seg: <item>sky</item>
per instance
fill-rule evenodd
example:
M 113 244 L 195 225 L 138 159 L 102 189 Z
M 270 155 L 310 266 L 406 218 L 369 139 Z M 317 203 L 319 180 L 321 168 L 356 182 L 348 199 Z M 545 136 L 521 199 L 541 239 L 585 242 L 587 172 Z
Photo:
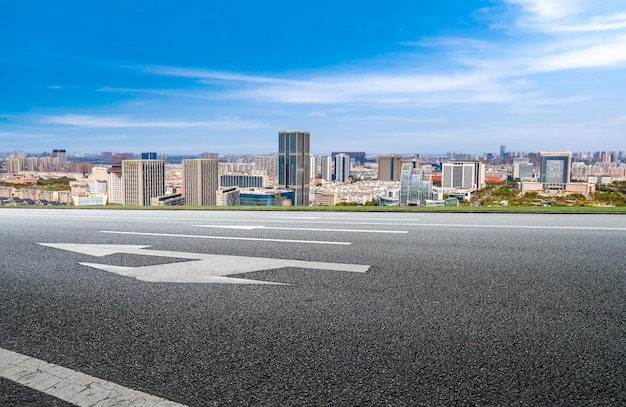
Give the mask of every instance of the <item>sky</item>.
M 365 151 L 372 154 L 460 152 L 478 154 L 498 151 L 503 144 L 509 152 L 626 150 L 626 0 L 461 0 L 327 1 L 239 0 L 219 1 L 35 0 L 0 2 L 0 152 L 21 151 L 37 153 L 63 147 L 69 152 L 156 152 L 160 154 L 197 154 L 203 152 L 262 154 L 277 152 L 278 130 L 303 130 L 311 132 L 311 152 L 322 154 L 334 151 Z

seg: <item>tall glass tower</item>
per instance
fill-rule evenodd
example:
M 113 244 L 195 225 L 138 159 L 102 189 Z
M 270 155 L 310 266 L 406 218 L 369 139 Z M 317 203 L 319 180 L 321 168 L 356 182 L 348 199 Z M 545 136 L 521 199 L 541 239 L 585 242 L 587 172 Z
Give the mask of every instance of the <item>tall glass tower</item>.
M 311 169 L 310 166 L 310 133 L 305 131 L 293 130 L 291 131 L 279 131 L 278 168 L 279 184 L 281 188 L 294 190 L 295 196 L 294 206 L 309 206 L 309 189 Z

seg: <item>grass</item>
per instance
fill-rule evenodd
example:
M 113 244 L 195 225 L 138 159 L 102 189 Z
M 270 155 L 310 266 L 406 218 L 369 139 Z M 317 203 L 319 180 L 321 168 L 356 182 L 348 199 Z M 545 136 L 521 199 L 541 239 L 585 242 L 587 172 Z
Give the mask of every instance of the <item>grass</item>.
M 547 214 L 626 214 L 626 206 L 616 207 L 554 206 L 550 207 L 536 206 L 495 206 L 487 207 L 483 206 L 431 207 L 399 207 L 355 206 L 313 206 L 307 207 L 255 206 L 225 206 L 203 207 L 173 206 L 74 206 L 52 207 L 29 206 L 14 206 L 19 208 L 84 209 L 131 210 L 197 210 L 218 211 L 222 210 L 265 211 L 296 211 L 319 212 L 399 212 L 438 213 L 524 213 Z M 11 209 L 13 206 L 4 206 Z

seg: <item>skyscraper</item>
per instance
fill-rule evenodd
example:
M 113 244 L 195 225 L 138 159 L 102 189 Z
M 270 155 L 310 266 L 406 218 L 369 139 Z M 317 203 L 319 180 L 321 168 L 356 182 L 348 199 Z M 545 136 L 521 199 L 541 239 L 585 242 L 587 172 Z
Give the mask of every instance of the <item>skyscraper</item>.
M 190 206 L 216 206 L 216 195 L 218 188 L 218 160 L 214 159 L 182 159 L 183 179 L 183 191 L 185 198 L 185 205 Z
M 164 195 L 165 191 L 165 162 L 162 160 L 127 160 L 122 162 L 123 200 L 123 205 L 142 206 L 149 206 L 151 198 Z
M 350 174 L 350 156 L 346 154 L 339 154 L 335 156 L 335 181 L 340 182 L 347 182 Z
M 332 160 L 331 156 L 322 156 L 321 161 L 321 176 L 323 180 L 328 182 L 332 181 L 333 172 L 332 171 Z
M 281 188 L 290 189 L 295 191 L 295 197 L 294 206 L 309 206 L 310 162 L 310 133 L 304 131 L 295 130 L 291 131 L 279 131 L 279 145 L 278 166 L 279 184 Z
M 542 183 L 561 184 L 565 184 L 570 182 L 571 172 L 571 152 L 541 152 L 541 166 L 540 179 Z

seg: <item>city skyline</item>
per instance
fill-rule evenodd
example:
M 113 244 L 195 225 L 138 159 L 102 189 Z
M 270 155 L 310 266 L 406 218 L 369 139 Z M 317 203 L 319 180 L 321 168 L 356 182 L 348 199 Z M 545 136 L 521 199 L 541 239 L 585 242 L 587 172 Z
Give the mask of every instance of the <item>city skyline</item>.
M 73 151 L 158 151 L 170 154 L 196 154 L 202 151 L 246 154 L 275 152 L 275 133 L 280 130 L 301 129 L 311 133 L 311 152 L 366 151 L 373 154 L 465 152 L 475 154 L 497 151 L 499 144 L 511 151 L 577 151 L 622 149 L 626 128 L 626 99 L 619 85 L 626 80 L 626 5 L 608 1 L 512 0 L 468 1 L 437 4 L 400 1 L 390 5 L 318 2 L 315 7 L 279 1 L 270 6 L 244 1 L 218 5 L 203 2 L 155 4 L 143 1 L 94 3 L 70 1 L 52 6 L 45 2 L 1 4 L 0 69 L 0 151 L 20 150 L 35 153 L 61 147 Z

